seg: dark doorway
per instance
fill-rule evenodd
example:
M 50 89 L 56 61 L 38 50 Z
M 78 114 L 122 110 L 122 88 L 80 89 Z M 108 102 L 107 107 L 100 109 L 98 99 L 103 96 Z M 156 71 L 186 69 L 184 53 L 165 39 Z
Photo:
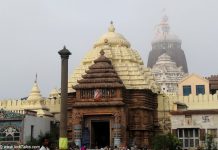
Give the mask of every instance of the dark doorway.
M 91 123 L 92 129 L 91 134 L 92 148 L 96 148 L 96 145 L 98 148 L 102 148 L 106 146 L 110 146 L 110 126 L 109 121 L 92 121 Z

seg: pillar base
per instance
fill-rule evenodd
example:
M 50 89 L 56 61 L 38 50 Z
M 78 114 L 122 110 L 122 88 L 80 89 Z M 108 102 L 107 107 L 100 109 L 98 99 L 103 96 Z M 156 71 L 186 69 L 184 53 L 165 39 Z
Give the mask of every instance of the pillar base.
M 68 138 L 66 137 L 60 137 L 59 140 L 59 149 L 62 150 L 67 150 L 68 148 Z

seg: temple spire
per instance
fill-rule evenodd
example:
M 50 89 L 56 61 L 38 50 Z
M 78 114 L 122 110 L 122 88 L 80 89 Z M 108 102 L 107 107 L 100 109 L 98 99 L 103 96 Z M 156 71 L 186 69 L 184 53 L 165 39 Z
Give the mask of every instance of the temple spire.
M 109 32 L 114 32 L 115 30 L 115 28 L 113 24 L 113 20 L 112 22 L 111 20 L 110 25 L 108 29 Z
M 34 83 L 37 83 L 37 74 L 36 72 L 35 79 Z
M 36 72 L 35 80 L 33 86 L 27 99 L 27 100 L 38 101 L 42 100 L 43 99 L 40 93 L 40 91 L 37 81 L 37 74 Z

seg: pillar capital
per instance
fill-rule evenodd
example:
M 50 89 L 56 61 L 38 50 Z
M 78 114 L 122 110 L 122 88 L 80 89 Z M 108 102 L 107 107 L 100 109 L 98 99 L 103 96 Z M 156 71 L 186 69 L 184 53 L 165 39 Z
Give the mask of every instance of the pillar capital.
M 62 50 L 58 51 L 58 52 L 62 59 L 68 59 L 69 57 L 70 54 L 71 56 L 71 52 L 67 49 L 66 49 L 65 45 Z

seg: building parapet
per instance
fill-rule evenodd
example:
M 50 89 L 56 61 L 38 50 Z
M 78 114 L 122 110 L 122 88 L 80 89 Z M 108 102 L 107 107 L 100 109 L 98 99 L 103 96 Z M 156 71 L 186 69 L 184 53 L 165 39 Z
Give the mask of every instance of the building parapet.
M 10 110 L 14 112 L 19 113 L 25 109 L 28 109 L 28 106 L 33 105 L 29 102 L 28 104 L 28 100 L 14 99 L 10 99 L 6 100 L 0 100 L 0 108 L 7 109 L 5 110 Z M 55 98 L 57 99 L 51 98 L 46 98 L 48 99 L 44 99 L 41 103 L 47 107 L 47 109 L 48 107 L 51 113 L 56 112 L 60 112 L 60 98 Z
M 171 103 L 180 102 L 185 103 L 188 107 L 189 110 L 200 109 L 216 109 L 218 105 L 218 94 L 206 94 L 204 95 L 201 94 L 197 95 L 181 96 L 171 95 L 167 95 L 170 102 Z

